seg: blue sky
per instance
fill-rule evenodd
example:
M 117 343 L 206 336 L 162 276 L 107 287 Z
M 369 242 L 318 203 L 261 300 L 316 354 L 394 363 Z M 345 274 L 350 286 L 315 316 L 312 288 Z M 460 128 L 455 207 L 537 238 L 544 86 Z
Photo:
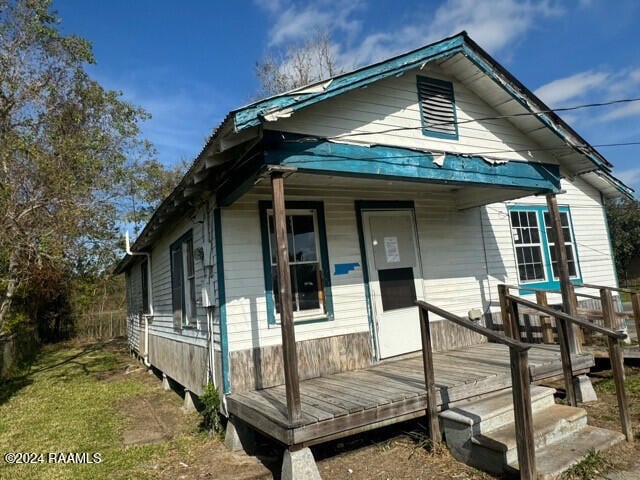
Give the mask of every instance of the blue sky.
M 288 0 L 193 0 L 182 2 L 162 0 L 54 0 L 53 8 L 59 12 L 62 32 L 79 34 L 92 42 L 97 62 L 89 71 L 107 88 L 122 91 L 126 99 L 146 109 L 153 117 L 143 125 L 144 135 L 155 144 L 159 159 L 167 164 L 193 160 L 212 131 L 228 111 L 252 101 L 258 89 L 253 67 L 264 55 L 303 40 L 311 32 L 330 30 L 339 64 L 346 68 L 364 65 L 415 48 L 463 30 L 552 108 L 640 96 L 640 43 L 636 41 L 640 4 L 635 0 L 574 0 L 560 1 L 484 0 L 405 1 L 391 0 L 322 0 L 299 2 Z M 563 116 L 592 145 L 640 141 L 640 101 L 611 107 L 578 110 Z M 615 166 L 615 175 L 640 191 L 640 145 L 620 147 L 597 147 Z

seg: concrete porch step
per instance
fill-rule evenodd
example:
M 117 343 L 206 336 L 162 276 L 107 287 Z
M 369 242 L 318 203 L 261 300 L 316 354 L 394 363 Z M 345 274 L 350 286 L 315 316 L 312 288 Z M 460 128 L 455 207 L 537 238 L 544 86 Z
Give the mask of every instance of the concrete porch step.
M 602 451 L 624 440 L 624 434 L 588 425 L 577 432 L 567 437 L 562 441 L 552 443 L 535 451 L 537 472 L 539 480 L 552 480 L 560 477 L 563 472 L 583 459 L 591 449 Z M 509 464 L 504 471 L 516 474 L 519 472 L 517 459 Z
M 469 425 L 475 434 L 491 431 L 514 421 L 512 390 L 510 388 L 480 399 L 472 399 L 459 402 L 453 407 L 440 413 L 440 418 L 443 423 L 457 423 Z M 554 395 L 556 389 L 531 385 L 531 394 L 532 412 L 536 412 L 549 407 L 555 404 Z
M 454 457 L 461 461 L 480 469 L 499 474 L 518 473 L 517 445 L 512 403 L 512 393 L 510 389 L 495 395 L 474 401 L 461 402 L 451 409 L 441 413 L 442 428 L 446 442 Z M 587 425 L 587 417 L 585 409 L 555 404 L 553 395 L 555 390 L 547 388 L 531 386 L 533 420 L 534 444 L 538 477 L 544 479 L 555 478 L 565 470 L 582 459 L 592 447 L 598 450 L 607 448 L 625 438 L 621 434 Z
M 570 435 L 583 429 L 587 423 L 587 415 L 584 409 L 555 404 L 533 413 L 534 444 L 536 451 L 552 443 L 557 442 Z M 491 456 L 497 455 L 503 463 L 510 464 L 517 461 L 517 447 L 515 427 L 515 423 L 511 422 L 493 430 L 473 437 L 472 442 L 477 449 L 487 450 L 486 455 Z

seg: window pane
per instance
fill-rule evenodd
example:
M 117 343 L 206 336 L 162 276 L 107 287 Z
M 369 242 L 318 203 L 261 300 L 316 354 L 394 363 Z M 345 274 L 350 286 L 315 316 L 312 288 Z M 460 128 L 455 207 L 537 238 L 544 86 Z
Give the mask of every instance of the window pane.
M 275 264 L 277 260 L 277 244 L 275 234 L 274 218 L 271 213 L 268 218 L 269 235 L 271 256 L 271 263 Z M 293 245 L 292 230 L 291 217 L 287 215 L 286 219 L 287 235 L 288 244 L 289 260 L 291 263 L 293 260 L 293 253 L 294 249 Z
M 294 311 L 300 311 L 320 309 L 320 291 L 319 287 L 320 283 L 319 278 L 320 273 L 317 264 L 302 264 L 292 267 L 292 285 L 294 292 Z
M 405 268 L 378 270 L 383 309 L 385 311 L 415 306 L 416 294 L 412 267 Z
M 518 261 L 518 270 L 520 281 L 544 280 L 544 271 L 542 259 L 542 255 L 540 246 L 525 246 L 516 248 L 516 254 Z
M 512 225 L 514 227 L 519 227 L 520 225 L 520 223 L 519 212 L 513 211 L 510 213 Z
M 293 245 L 294 249 L 292 253 L 297 262 L 317 261 L 316 246 L 314 228 L 314 220 L 313 215 L 292 215 L 291 219 L 293 234 Z

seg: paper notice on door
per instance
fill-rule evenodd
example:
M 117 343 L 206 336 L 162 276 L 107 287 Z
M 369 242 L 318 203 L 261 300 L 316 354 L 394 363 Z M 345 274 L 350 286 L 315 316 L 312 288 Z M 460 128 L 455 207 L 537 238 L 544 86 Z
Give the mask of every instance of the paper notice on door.
M 398 238 L 394 236 L 392 237 L 384 237 L 384 244 L 386 256 L 387 263 L 400 263 L 400 258 L 398 242 Z

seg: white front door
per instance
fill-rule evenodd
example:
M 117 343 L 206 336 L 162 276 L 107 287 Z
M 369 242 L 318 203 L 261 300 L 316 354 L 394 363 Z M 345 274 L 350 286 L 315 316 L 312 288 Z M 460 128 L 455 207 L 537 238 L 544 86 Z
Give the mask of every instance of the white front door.
M 421 349 L 421 343 L 418 308 L 414 304 L 416 299 L 422 299 L 422 279 L 419 254 L 416 238 L 415 223 L 412 209 L 393 210 L 363 211 L 362 216 L 369 280 L 369 284 L 375 328 L 380 358 L 385 358 Z

